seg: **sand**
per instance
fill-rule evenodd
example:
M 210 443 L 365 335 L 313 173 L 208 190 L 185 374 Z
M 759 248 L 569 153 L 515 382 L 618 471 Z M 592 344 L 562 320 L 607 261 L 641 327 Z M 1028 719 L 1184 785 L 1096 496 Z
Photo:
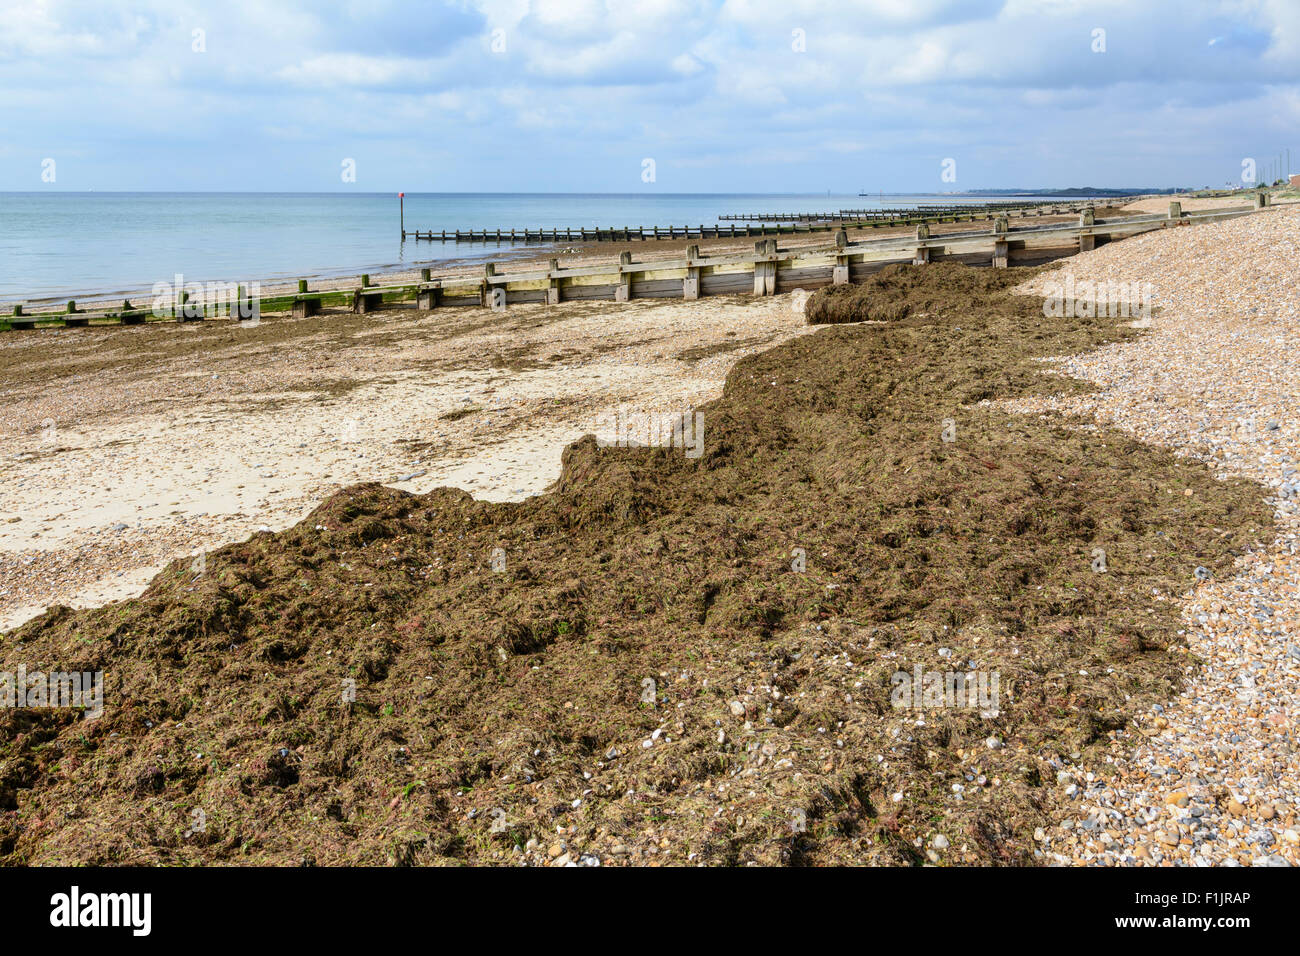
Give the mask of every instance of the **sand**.
M 808 331 L 793 294 L 769 298 L 721 297 L 704 300 L 514 306 L 502 316 L 472 309 L 398 310 L 364 316 L 329 314 L 305 320 L 268 317 L 252 328 L 227 322 L 19 333 L 0 337 L 6 418 L 0 425 L 0 627 L 11 628 L 57 602 L 81 608 L 133 596 L 169 561 L 296 523 L 338 487 L 375 480 L 415 493 L 450 484 L 488 500 L 516 500 L 542 491 L 559 476 L 562 449 L 587 432 L 607 438 L 617 410 L 644 418 L 688 409 L 718 396 L 726 373 L 739 358 Z

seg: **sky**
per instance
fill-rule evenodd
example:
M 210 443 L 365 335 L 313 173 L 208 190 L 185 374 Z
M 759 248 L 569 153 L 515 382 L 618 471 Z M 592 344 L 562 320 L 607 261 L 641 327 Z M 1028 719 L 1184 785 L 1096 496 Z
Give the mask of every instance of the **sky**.
M 460 0 L 453 2 L 386 0 L 0 0 L 0 190 L 467 191 L 608 192 L 926 192 L 1016 186 L 1195 186 L 1239 183 L 1250 159 L 1259 170 L 1289 146 L 1300 173 L 1300 0 Z

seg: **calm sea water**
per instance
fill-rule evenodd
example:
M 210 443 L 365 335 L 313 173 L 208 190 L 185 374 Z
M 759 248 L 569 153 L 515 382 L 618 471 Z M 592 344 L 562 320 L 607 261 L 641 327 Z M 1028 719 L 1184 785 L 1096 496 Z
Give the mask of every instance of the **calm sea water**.
M 30 193 L 0 193 L 0 303 L 37 302 L 98 293 L 136 292 L 180 273 L 189 281 L 243 281 L 379 271 L 465 258 L 499 256 L 506 245 L 400 241 L 398 197 L 393 193 Z M 722 214 L 837 211 L 842 208 L 892 207 L 953 197 L 915 196 L 680 194 L 527 194 L 406 193 L 406 230 L 472 229 L 714 224 Z

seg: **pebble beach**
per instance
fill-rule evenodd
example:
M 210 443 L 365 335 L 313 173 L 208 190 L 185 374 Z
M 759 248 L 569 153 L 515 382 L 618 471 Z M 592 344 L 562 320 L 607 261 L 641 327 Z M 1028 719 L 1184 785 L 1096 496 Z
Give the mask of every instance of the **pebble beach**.
M 1297 749 L 1297 693 L 1300 689 L 1300 371 L 1292 351 L 1300 303 L 1300 206 L 1290 205 L 1257 215 L 1198 228 L 1168 229 L 1083 253 L 1021 287 L 1027 294 L 1046 294 L 1069 273 L 1078 282 L 1149 283 L 1154 315 L 1134 320 L 1150 332 L 1134 341 L 1051 362 L 1050 372 L 1089 381 L 1098 390 L 1083 396 L 1016 403 L 1015 411 L 1034 415 L 1081 414 L 1202 463 L 1218 477 L 1244 477 L 1259 483 L 1270 497 L 1283 533 L 1240 560 L 1231 578 L 1189 580 L 1186 593 L 1157 596 L 1179 604 L 1188 648 L 1188 682 L 1179 698 L 1154 708 L 1139 725 L 1111 735 L 1110 753 L 1099 766 L 1069 764 L 1059 767 L 1056 783 L 1065 799 L 1055 826 L 1035 833 L 1044 861 L 1064 865 L 1282 866 L 1300 864 L 1300 753 Z

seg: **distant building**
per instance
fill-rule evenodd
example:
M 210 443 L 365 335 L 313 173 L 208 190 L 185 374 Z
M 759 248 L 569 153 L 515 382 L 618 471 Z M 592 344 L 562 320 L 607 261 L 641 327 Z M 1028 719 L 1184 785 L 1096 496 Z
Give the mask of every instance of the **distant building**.
M 1292 174 L 1289 178 L 1289 182 L 1290 186 L 1295 187 L 1300 187 L 1300 174 Z

